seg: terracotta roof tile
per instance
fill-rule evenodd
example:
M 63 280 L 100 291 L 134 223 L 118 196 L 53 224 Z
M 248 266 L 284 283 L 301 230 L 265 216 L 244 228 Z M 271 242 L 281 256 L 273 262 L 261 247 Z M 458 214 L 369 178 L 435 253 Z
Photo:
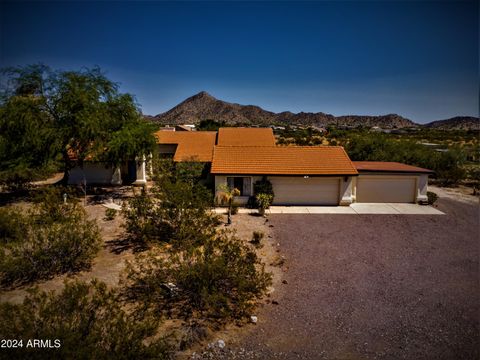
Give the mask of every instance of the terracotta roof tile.
M 334 146 L 288 146 L 284 147 L 278 146 L 251 147 L 239 146 L 215 146 L 211 172 L 212 174 L 247 174 L 252 175 L 256 174 L 261 175 L 275 174 L 280 175 L 357 175 L 358 173 L 348 156 L 342 147 Z
M 217 145 L 222 146 L 275 146 L 276 143 L 272 128 L 237 128 L 233 127 L 231 128 L 220 128 L 218 134 L 218 138 Z
M 211 162 L 216 139 L 216 132 L 202 131 L 181 131 L 177 132 L 169 131 L 160 131 L 155 132 L 158 144 L 178 144 L 174 157 L 174 161 L 180 162 L 183 161 L 188 161 Z
M 398 172 L 433 173 L 433 171 L 426 169 L 405 164 L 396 162 L 385 162 L 363 161 L 354 161 L 353 163 L 357 170 L 361 172 L 365 171 L 366 172 Z

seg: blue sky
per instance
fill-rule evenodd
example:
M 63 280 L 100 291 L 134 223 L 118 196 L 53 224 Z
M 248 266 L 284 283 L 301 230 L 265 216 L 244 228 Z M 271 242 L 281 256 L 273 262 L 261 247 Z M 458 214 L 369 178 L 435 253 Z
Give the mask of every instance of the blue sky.
M 478 5 L 476 1 L 404 1 L 345 2 L 341 1 L 290 2 L 36 2 L 2 2 L 0 12 L 0 67 L 41 62 L 59 69 L 75 69 L 99 65 L 112 80 L 120 83 L 122 92 L 134 93 L 145 114 L 156 114 L 167 110 L 186 98 L 203 90 L 222 100 L 244 104 L 255 104 L 272 111 L 320 111 L 336 115 L 397 113 L 420 123 L 461 115 L 478 116 L 479 87 L 478 40 Z

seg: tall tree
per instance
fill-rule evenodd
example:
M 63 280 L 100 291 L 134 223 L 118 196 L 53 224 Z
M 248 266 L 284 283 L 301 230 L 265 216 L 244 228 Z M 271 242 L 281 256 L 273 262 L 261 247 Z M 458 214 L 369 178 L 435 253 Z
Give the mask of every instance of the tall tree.
M 0 128 L 15 136 L 0 136 L 0 149 L 6 148 L 12 143 L 18 143 L 19 152 L 29 149 L 22 145 L 31 141 L 35 134 L 19 130 L 23 127 L 39 129 L 49 135 L 40 139 L 40 147 L 45 146 L 49 151 L 43 153 L 41 161 L 36 161 L 43 165 L 53 160 L 59 155 L 63 161 L 64 182 L 68 182 L 69 170 L 76 165 L 82 167 L 85 159 L 107 161 L 113 164 L 148 153 L 153 149 L 155 143 L 152 127 L 143 120 L 138 106 L 132 95 L 119 93 L 117 84 L 111 81 L 97 68 L 74 71 L 54 71 L 45 65 L 32 65 L 24 67 L 9 68 L 2 71 L 5 76 L 0 99 Z M 21 155 L 22 166 L 35 168 L 37 163 Z M 8 160 L 2 157 L 2 170 Z M 23 124 L 18 119 L 28 124 Z

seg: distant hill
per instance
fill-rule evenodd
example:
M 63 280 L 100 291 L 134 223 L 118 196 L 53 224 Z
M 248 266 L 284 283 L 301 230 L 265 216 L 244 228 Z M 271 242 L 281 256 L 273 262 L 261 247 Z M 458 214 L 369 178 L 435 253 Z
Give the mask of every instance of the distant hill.
M 383 128 L 396 128 L 408 127 L 417 125 L 410 120 L 394 114 L 379 116 L 359 116 L 353 115 L 336 117 L 330 114 L 320 112 L 316 113 L 307 113 L 303 112 L 297 113 L 288 112 L 274 113 L 253 105 L 243 105 L 222 101 L 217 99 L 206 92 L 203 91 L 193 96 L 188 98 L 173 108 L 166 112 L 155 116 L 145 116 L 150 120 L 162 124 L 197 124 L 202 120 L 210 119 L 218 121 L 225 121 L 228 125 L 245 124 L 268 126 L 274 124 L 294 125 L 292 124 L 315 126 L 339 125 L 350 126 L 379 126 Z
M 354 115 L 340 116 L 336 117 L 332 115 L 321 112 L 316 113 L 304 112 L 296 113 L 288 112 L 274 113 L 253 105 L 242 105 L 223 101 L 218 99 L 203 91 L 193 96 L 188 98 L 173 108 L 166 112 L 153 116 L 145 116 L 150 120 L 164 125 L 187 124 L 198 124 L 200 121 L 209 119 L 221 122 L 223 121 L 229 125 L 244 124 L 267 126 L 275 124 L 281 125 L 329 126 L 327 125 L 348 126 L 354 127 L 361 126 L 365 126 L 369 127 L 378 126 L 385 129 L 419 126 L 419 125 L 408 119 L 396 114 L 390 114 L 378 116 L 364 116 Z
M 431 128 L 446 130 L 480 130 L 480 118 L 467 116 L 458 116 L 448 119 L 435 121 L 425 124 L 424 126 Z

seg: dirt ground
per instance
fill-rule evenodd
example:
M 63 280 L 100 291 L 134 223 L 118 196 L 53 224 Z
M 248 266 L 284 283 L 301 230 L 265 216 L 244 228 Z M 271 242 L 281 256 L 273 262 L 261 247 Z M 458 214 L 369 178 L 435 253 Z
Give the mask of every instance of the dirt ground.
M 224 348 L 212 351 L 204 358 L 301 359 L 479 359 L 479 216 L 478 199 L 471 197 L 458 198 L 456 194 L 442 189 L 432 189 L 441 196 L 436 207 L 447 214 L 442 216 L 424 215 L 270 215 L 270 222 L 289 269 L 283 276 L 288 283 L 280 288 L 276 295 L 278 305 L 267 304 L 259 312 L 259 321 L 254 329 L 233 341 Z
M 250 241 L 253 230 L 265 232 L 264 246 L 257 251 L 274 277 L 274 283 L 254 315 L 258 316 L 258 323 L 239 327 L 232 325 L 214 334 L 182 358 L 256 359 L 477 359 L 479 355 L 479 282 L 479 224 L 478 199 L 459 190 L 433 187 L 429 189 L 439 194 L 438 209 L 447 214 L 443 216 L 372 215 L 270 215 L 268 219 L 247 214 L 234 215 L 231 227 L 243 241 Z M 111 221 L 104 220 L 105 207 L 100 204 L 91 204 L 86 207 L 89 216 L 97 219 L 104 239 L 104 247 L 95 259 L 92 269 L 72 276 L 84 280 L 95 277 L 112 286 L 116 285 L 126 260 L 134 257 L 130 249 L 123 249 L 118 240 L 122 238 L 121 216 Z M 26 294 L 26 287 L 0 293 L 0 301 L 20 302 Z M 45 290 L 60 290 L 67 275 L 35 284 Z M 221 338 L 227 344 L 224 349 L 204 350 Z
M 111 287 L 117 286 L 121 274 L 125 267 L 126 261 L 135 258 L 132 249 L 123 241 L 124 231 L 122 227 L 123 219 L 119 213 L 113 220 L 105 220 L 105 214 L 106 208 L 99 202 L 95 202 L 94 196 L 88 196 L 86 210 L 90 219 L 96 219 L 104 242 L 103 247 L 95 258 L 91 269 L 72 275 L 61 275 L 45 281 L 41 281 L 12 290 L 0 292 L 0 302 L 21 303 L 27 294 L 28 289 L 38 285 L 40 290 L 53 291 L 59 291 L 63 288 L 65 279 L 76 279 L 88 281 L 94 278 L 101 280 Z M 284 269 L 282 265 L 282 256 L 272 235 L 272 229 L 268 220 L 259 216 L 247 214 L 239 214 L 232 217 L 233 222 L 230 226 L 220 225 L 218 229 L 226 229 L 234 232 L 241 239 L 247 243 L 251 240 L 253 231 L 261 231 L 264 235 L 261 247 L 257 248 L 257 253 L 264 263 L 267 271 L 273 274 L 273 283 L 269 291 L 269 298 L 275 293 L 277 287 L 279 287 Z M 189 358 L 192 352 L 205 346 L 210 342 L 220 338 L 230 343 L 236 337 L 248 330 L 248 326 L 239 327 L 235 325 L 231 325 L 217 332 L 210 332 L 210 336 L 192 350 L 179 355 L 180 358 Z M 167 324 L 170 330 L 175 330 L 181 326 L 181 322 L 174 321 Z M 22 202 L 14 204 L 16 206 L 29 207 L 29 203 Z M 126 195 L 124 193 L 112 194 L 115 199 Z M 226 224 L 226 216 L 221 216 L 223 223 Z M 108 194 L 107 199 L 112 198 Z
M 90 219 L 96 219 L 104 242 L 102 248 L 96 257 L 90 270 L 77 273 L 73 275 L 61 275 L 45 281 L 40 281 L 33 284 L 20 287 L 13 290 L 0 292 L 0 302 L 5 302 L 20 303 L 27 294 L 27 290 L 34 286 L 38 286 L 40 290 L 53 291 L 57 291 L 63 289 L 64 281 L 76 279 L 87 281 L 95 278 L 104 282 L 109 286 L 117 286 L 120 273 L 124 269 L 126 260 L 134 259 L 131 249 L 123 249 L 121 242 L 123 231 L 121 225 L 123 221 L 122 217 L 118 214 L 114 219 L 109 221 L 104 219 L 106 208 L 100 204 L 89 204 L 85 208 Z M 25 204 L 17 204 L 21 206 L 25 206 Z

